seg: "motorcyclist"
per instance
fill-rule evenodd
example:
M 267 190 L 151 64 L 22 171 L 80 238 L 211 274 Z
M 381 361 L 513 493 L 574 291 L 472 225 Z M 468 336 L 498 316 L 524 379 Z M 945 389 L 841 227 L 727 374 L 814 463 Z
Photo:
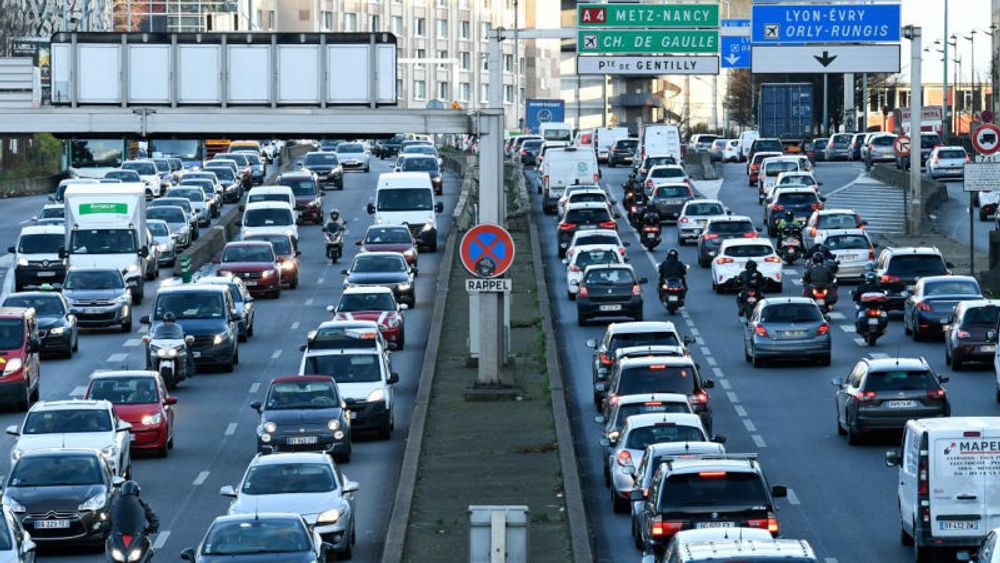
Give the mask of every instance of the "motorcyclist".
M 883 293 L 883 288 L 879 282 L 878 275 L 873 271 L 867 271 L 864 276 L 863 280 L 852 292 L 853 300 L 856 307 L 856 325 L 859 331 L 865 315 L 866 308 L 862 303 L 861 299 L 864 294 L 869 293 Z
M 342 239 L 346 226 L 346 222 L 341 217 L 338 209 L 333 209 L 330 212 L 328 221 L 324 224 L 323 231 L 326 237 L 326 253 L 328 258 L 334 259 L 334 261 L 342 255 L 343 251 L 343 244 Z
M 332 234 L 343 231 L 345 227 L 346 223 L 340 216 L 340 213 L 338 209 L 334 209 L 330 211 L 329 217 L 329 221 L 326 222 L 323 229 L 324 232 Z
M 835 279 L 835 273 L 833 269 L 822 252 L 813 252 L 811 265 L 807 268 L 802 278 L 804 289 L 804 295 L 809 297 L 809 290 L 814 287 L 825 287 L 832 290 Z
M 158 338 L 176 340 L 185 340 L 185 333 L 182 326 L 176 323 L 176 317 L 174 313 L 169 311 L 163 314 L 163 323 L 157 327 L 151 337 Z M 195 372 L 195 367 L 192 354 L 188 345 L 188 352 L 185 356 L 185 363 L 184 367 L 186 376 L 192 376 Z
M 783 217 L 780 218 L 776 224 L 776 228 L 778 233 L 783 235 L 786 228 L 790 229 L 803 226 L 801 223 L 797 222 L 792 211 L 787 209 Z M 797 235 L 801 243 L 801 230 Z
M 139 485 L 133 479 L 121 484 L 120 493 L 113 497 L 110 513 L 112 534 L 129 535 L 152 534 L 157 532 L 159 527 L 159 521 L 154 511 L 140 496 L 141 491 Z
M 740 315 L 745 316 L 746 297 L 750 290 L 760 290 L 763 286 L 765 281 L 763 276 L 758 269 L 756 261 L 752 260 L 748 260 L 743 271 L 739 275 L 737 279 L 740 289 L 737 299 Z
M 659 278 L 659 283 L 661 287 L 665 280 L 670 279 L 679 279 L 686 293 L 687 290 L 686 277 L 687 270 L 687 266 L 679 259 L 679 255 L 676 249 L 670 249 L 665 258 L 660 264 L 658 268 Z
M 822 243 L 818 243 L 811 250 L 814 254 L 818 253 L 822 255 L 824 259 L 832 269 L 835 274 L 839 270 L 839 266 L 837 262 L 837 256 L 833 254 L 829 247 Z
M 642 215 L 640 223 L 641 223 L 641 227 L 655 227 L 662 230 L 660 217 L 658 212 L 653 208 L 647 206 Z

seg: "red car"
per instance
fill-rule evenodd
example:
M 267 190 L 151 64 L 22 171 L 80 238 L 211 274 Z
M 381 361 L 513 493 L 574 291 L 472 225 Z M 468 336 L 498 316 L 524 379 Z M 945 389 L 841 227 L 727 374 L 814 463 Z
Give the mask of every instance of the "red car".
M 402 253 L 408 265 L 416 267 L 418 260 L 418 252 L 416 244 L 409 229 L 402 225 L 373 225 L 368 228 L 363 239 L 356 242 L 363 252 L 372 252 L 385 251 Z
M 223 250 L 221 259 L 212 260 L 219 265 L 219 275 L 223 276 L 232 275 L 240 278 L 252 295 L 269 294 L 275 298 L 280 297 L 282 285 L 281 267 L 279 258 L 272 244 L 265 241 L 241 241 L 227 243 Z
M 287 186 L 292 189 L 295 199 L 295 210 L 299 215 L 299 222 L 319 224 L 323 223 L 323 213 L 324 197 L 316 175 L 308 170 L 297 170 L 299 171 L 287 172 L 279 175 L 275 182 L 276 185 Z
M 38 400 L 40 385 L 40 353 L 41 345 L 38 333 L 36 314 L 34 308 L 14 307 L 1 307 L 0 312 L 0 400 L 15 403 L 20 409 L 28 410 L 33 402 Z
M 384 339 L 395 349 L 402 349 L 405 344 L 405 327 L 402 311 L 408 307 L 404 304 L 397 304 L 390 288 L 377 286 L 344 288 L 339 304 L 335 307 L 331 306 L 327 309 L 334 314 L 334 321 L 346 321 L 363 320 L 376 322 Z
M 84 398 L 91 400 L 106 400 L 112 403 L 116 416 L 131 424 L 132 439 L 131 449 L 152 450 L 160 457 L 167 457 L 169 449 L 173 449 L 174 427 L 174 406 L 177 402 L 176 398 L 167 394 L 165 383 L 157 372 L 136 370 L 132 371 L 108 371 L 96 372 L 91 376 Z
M 300 263 L 298 258 L 301 254 L 294 239 L 290 235 L 282 234 L 255 234 L 242 239 L 246 241 L 264 241 L 272 244 L 277 255 L 281 272 L 281 280 L 283 288 L 296 289 L 299 282 L 299 273 Z

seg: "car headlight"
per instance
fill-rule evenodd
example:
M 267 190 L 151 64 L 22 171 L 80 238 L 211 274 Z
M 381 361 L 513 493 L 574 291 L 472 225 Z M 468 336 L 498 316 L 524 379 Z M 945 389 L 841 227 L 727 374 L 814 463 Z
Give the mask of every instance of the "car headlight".
M 26 512 L 26 508 L 21 504 L 15 500 L 5 495 L 2 500 L 2 504 L 9 508 L 12 511 L 18 513 L 22 513 Z
M 149 415 L 144 416 L 141 420 L 141 424 L 145 426 L 158 425 L 163 421 L 163 416 L 160 412 L 155 414 Z
M 267 270 L 262 273 L 262 277 L 263 279 L 267 279 L 273 276 L 275 271 L 273 270 Z
M 280 264 L 280 269 L 287 271 L 294 270 L 296 265 L 293 261 L 289 260 L 285 261 Z
M 50 334 L 53 335 L 60 335 L 64 333 L 66 328 L 62 327 L 56 327 L 52 329 L 51 328 Z
M 409 258 L 414 258 L 417 254 L 411 249 L 403 252 L 404 257 Z
M 29 262 L 26 258 L 19 258 L 17 262 L 18 266 L 28 266 Z
M 161 348 L 156 350 L 156 354 L 158 358 L 176 358 L 178 352 L 176 348 Z
M 332 509 L 324 512 L 320 514 L 317 520 L 317 523 L 322 524 L 333 524 L 337 522 L 340 518 L 341 514 L 340 510 L 336 509 Z
M 327 424 L 328 428 L 332 431 L 336 431 L 340 429 L 340 421 L 337 419 L 332 419 Z
M 294 236 L 295 232 L 291 229 L 286 229 L 284 232 L 284 234 L 290 236 Z
M 136 264 L 132 263 L 127 266 L 126 270 L 131 273 L 137 272 L 138 271 L 138 267 Z
M 214 335 L 213 340 L 213 344 L 216 345 L 222 344 L 228 337 L 228 332 L 224 332 Z
M 104 493 L 99 493 L 87 499 L 84 503 L 79 505 L 78 509 L 82 511 L 91 511 L 100 510 L 105 507 L 107 499 Z
M 263 433 L 262 435 L 261 433 L 260 440 L 264 443 L 269 443 L 272 439 L 271 435 L 267 433 Z
M 19 358 L 13 358 L 9 359 L 5 365 L 3 373 L 5 377 L 6 376 L 18 372 L 23 366 L 23 361 Z
M 383 389 L 379 388 L 374 390 L 367 396 L 366 401 L 369 402 L 378 402 L 383 401 L 385 397 Z
M 397 285 L 397 289 L 401 291 L 408 291 L 412 288 L 411 283 L 407 282 L 404 282 Z
M 309 204 L 310 207 L 318 207 L 320 206 L 322 202 L 318 199 L 312 200 Z
M 276 432 L 277 428 L 277 426 L 275 422 L 269 421 L 269 422 L 264 423 L 263 428 L 266 433 L 272 433 Z

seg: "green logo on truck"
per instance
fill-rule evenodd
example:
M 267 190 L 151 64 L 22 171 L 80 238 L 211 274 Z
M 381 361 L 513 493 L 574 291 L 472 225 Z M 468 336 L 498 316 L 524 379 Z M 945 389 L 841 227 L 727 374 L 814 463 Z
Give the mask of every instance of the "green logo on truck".
M 98 214 L 117 214 L 128 215 L 128 203 L 85 203 L 79 205 L 79 215 Z

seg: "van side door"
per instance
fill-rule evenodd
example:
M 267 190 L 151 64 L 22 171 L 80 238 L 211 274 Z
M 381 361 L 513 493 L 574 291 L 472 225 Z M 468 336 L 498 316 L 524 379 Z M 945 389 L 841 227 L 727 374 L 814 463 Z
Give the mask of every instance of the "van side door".
M 914 428 L 907 426 L 904 432 L 902 447 L 903 461 L 898 471 L 898 499 L 901 522 L 904 527 L 911 525 L 915 520 L 917 484 L 917 471 L 918 467 L 920 435 Z

